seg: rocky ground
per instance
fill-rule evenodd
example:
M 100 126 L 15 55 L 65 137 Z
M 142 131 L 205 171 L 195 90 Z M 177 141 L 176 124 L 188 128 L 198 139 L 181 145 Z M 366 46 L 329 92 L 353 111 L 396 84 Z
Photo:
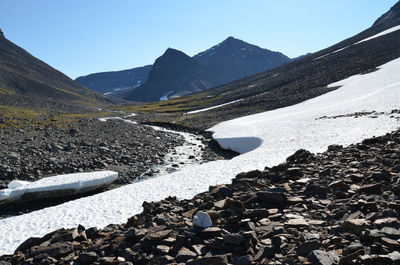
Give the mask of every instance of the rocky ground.
M 19 129 L 13 129 L 5 128 L 0 131 L 0 162 L 1 187 L 5 188 L 9 181 L 16 179 L 32 181 L 49 175 L 108 169 L 120 172 L 119 183 L 127 182 L 142 173 L 152 165 L 162 162 L 163 156 L 175 146 L 182 144 L 183 139 L 178 136 L 153 130 L 147 127 L 125 123 L 120 121 L 112 120 L 105 122 L 97 120 L 84 120 L 68 126 L 27 127 Z
M 156 165 L 163 165 L 166 154 L 175 152 L 175 148 L 183 144 L 184 140 L 181 135 L 154 130 L 148 126 L 131 124 L 118 120 L 110 120 L 103 122 L 97 119 L 85 120 L 64 126 L 35 126 L 20 128 L 4 127 L 0 131 L 0 188 L 6 188 L 8 183 L 15 179 L 32 181 L 52 175 L 100 170 L 113 170 L 119 172 L 119 179 L 108 188 L 114 188 L 131 182 L 143 174 L 150 175 L 152 174 L 150 169 Z M 190 157 L 189 164 L 200 163 L 232 156 L 232 153 L 222 151 L 211 138 L 199 135 L 197 139 L 201 140 L 201 144 L 196 147 L 202 150 L 201 157 Z M 0 218 L 34 210 L 64 202 L 70 199 L 76 199 L 77 195 L 72 198 L 63 198 L 38 202 L 26 202 L 12 205 L 0 206 Z M 176 170 L 183 166 L 182 162 L 172 165 L 171 169 Z
M 228 185 L 210 187 L 209 191 L 198 195 L 192 199 L 179 201 L 174 198 L 168 198 L 159 202 L 143 202 L 143 213 L 133 216 L 125 225 L 110 225 L 103 229 L 90 228 L 62 229 L 40 238 L 30 238 L 19 247 L 13 255 L 0 257 L 2 264 L 198 264 L 340 264 L 400 264 L 400 221 L 399 217 L 400 171 L 400 130 L 377 138 L 373 138 L 348 147 L 330 146 L 327 152 L 315 155 L 301 149 L 287 159 L 286 163 L 260 171 L 241 173 Z

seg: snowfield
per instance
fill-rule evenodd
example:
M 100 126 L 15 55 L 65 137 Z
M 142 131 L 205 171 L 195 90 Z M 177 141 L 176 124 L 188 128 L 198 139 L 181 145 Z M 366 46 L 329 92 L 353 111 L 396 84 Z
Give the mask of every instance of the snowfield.
M 239 151 L 243 154 L 230 160 L 212 162 L 184 169 L 178 172 L 142 181 L 103 193 L 69 202 L 23 215 L 0 220 L 0 254 L 12 253 L 16 247 L 29 237 L 42 236 L 49 232 L 62 227 L 71 228 L 81 224 L 86 227 L 96 226 L 100 228 L 112 223 L 124 223 L 129 217 L 140 212 L 143 201 L 156 201 L 172 195 L 179 199 L 192 198 L 195 194 L 206 191 L 210 185 L 228 183 L 240 172 L 258 169 L 262 170 L 266 166 L 272 166 L 285 161 L 286 157 L 301 148 L 314 152 L 323 152 L 332 144 L 349 145 L 370 137 L 381 135 L 399 128 L 400 123 L 398 114 L 389 114 L 394 109 L 400 109 L 400 58 L 381 66 L 377 71 L 364 75 L 357 75 L 330 85 L 335 87 L 341 85 L 339 89 L 296 105 L 228 121 L 219 124 L 209 130 L 214 132 L 213 136 L 223 147 Z M 370 112 L 363 115 L 352 115 L 357 112 Z

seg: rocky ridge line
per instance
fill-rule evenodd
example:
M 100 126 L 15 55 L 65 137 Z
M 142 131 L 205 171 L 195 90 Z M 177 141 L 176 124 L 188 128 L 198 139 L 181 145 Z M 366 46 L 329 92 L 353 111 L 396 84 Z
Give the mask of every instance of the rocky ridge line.
M 286 163 L 259 171 L 238 174 L 231 184 L 210 187 L 209 192 L 199 194 L 190 200 L 181 200 L 171 197 L 159 202 L 143 202 L 143 212 L 130 218 L 125 225 L 110 225 L 100 230 L 93 228 L 60 229 L 41 238 L 29 238 L 13 254 L 0 257 L 0 264 L 202 264 L 233 264 L 237 265 L 266 264 L 400 264 L 400 222 L 399 218 L 400 170 L 400 130 L 384 136 L 365 140 L 361 143 L 344 148 L 340 146 L 330 146 L 326 152 L 316 155 L 301 149 L 288 158 Z

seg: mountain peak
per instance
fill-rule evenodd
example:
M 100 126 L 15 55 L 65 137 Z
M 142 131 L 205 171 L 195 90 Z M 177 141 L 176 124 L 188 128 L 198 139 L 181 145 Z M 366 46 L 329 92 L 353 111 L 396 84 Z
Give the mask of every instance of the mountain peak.
M 230 41 L 239 40 L 231 36 L 229 36 L 229 37 L 224 40 L 226 41 Z
M 0 27 L 0 38 L 5 38 L 5 37 Z
M 176 57 L 181 58 L 186 57 L 191 58 L 183 52 L 179 50 L 172 48 L 168 48 L 161 57 L 158 58 L 167 58 Z

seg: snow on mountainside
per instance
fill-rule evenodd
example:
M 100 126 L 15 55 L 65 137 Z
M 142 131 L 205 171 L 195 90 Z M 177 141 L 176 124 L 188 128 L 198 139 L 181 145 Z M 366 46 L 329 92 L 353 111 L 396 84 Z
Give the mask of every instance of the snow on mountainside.
M 355 44 L 358 44 L 369 40 L 383 36 L 387 34 L 389 34 L 398 30 L 400 30 L 400 25 L 398 26 L 396 26 L 384 31 L 370 37 L 360 41 Z
M 59 228 L 72 228 L 80 224 L 86 227 L 96 226 L 103 227 L 111 223 L 123 223 L 132 215 L 140 212 L 143 201 L 157 201 L 171 195 L 175 195 L 180 199 L 192 197 L 200 192 L 208 190 L 209 185 L 226 183 L 239 173 L 275 165 L 285 161 L 286 157 L 301 148 L 316 152 L 322 152 L 331 144 L 349 145 L 374 136 L 382 135 L 399 127 L 400 117 L 396 110 L 400 109 L 400 58 L 382 65 L 377 71 L 362 75 L 356 75 L 330 85 L 342 87 L 336 90 L 296 105 L 224 122 L 210 129 L 214 132 L 213 137 L 224 147 L 239 151 L 243 154 L 230 160 L 215 161 L 185 169 L 181 171 L 121 187 L 110 191 L 19 216 L 0 220 L 0 254 L 10 253 L 28 237 L 40 236 Z

